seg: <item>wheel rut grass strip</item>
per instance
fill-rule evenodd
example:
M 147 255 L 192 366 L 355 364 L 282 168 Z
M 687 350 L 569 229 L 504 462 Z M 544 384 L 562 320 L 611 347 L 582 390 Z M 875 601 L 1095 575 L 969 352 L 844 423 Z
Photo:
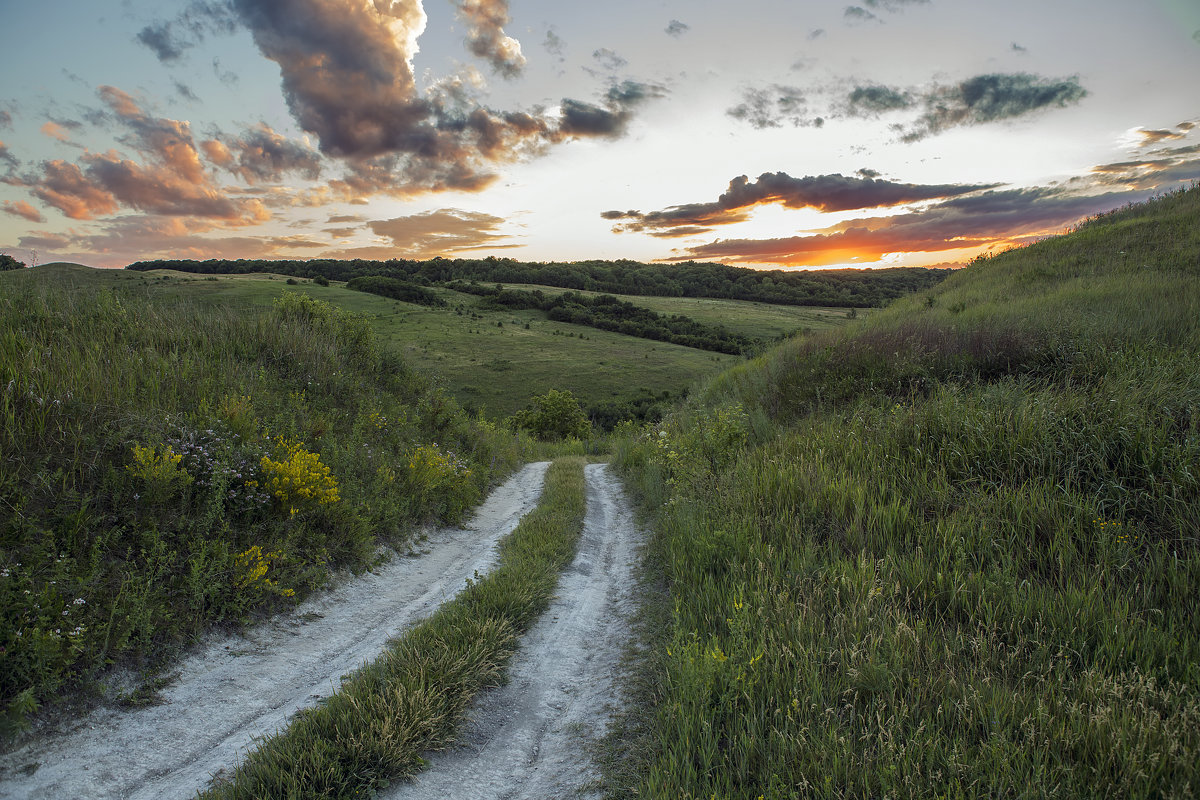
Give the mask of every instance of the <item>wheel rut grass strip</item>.
M 541 501 L 501 543 L 499 565 L 485 576 L 469 582 L 465 590 L 392 644 L 381 656 L 346 679 L 337 692 L 320 705 L 300 711 L 285 730 L 266 738 L 236 769 L 228 781 L 197 795 L 202 800 L 232 800 L 236 798 L 345 798 L 371 796 L 392 781 L 411 776 L 425 764 L 420 753 L 448 746 L 471 698 L 481 689 L 498 685 L 521 635 L 548 606 L 561 572 L 574 553 L 585 515 L 584 458 L 557 459 L 548 469 Z

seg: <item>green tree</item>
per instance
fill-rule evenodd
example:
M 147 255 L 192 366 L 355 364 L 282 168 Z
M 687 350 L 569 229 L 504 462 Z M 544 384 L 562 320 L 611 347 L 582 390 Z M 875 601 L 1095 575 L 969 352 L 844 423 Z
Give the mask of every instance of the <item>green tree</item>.
M 17 260 L 9 254 L 0 254 L 0 271 L 16 270 L 25 268 L 25 264 Z
M 572 437 L 581 439 L 587 437 L 591 431 L 591 424 L 575 396 L 569 391 L 552 390 L 543 395 L 532 398 L 529 406 L 513 415 L 510 419 L 514 426 L 528 430 L 539 439 L 548 440 L 559 440 Z

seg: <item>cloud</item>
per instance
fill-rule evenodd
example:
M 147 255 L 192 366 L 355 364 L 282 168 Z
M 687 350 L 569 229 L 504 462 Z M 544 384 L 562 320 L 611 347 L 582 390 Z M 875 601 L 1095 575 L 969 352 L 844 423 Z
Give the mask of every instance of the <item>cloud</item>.
M 856 86 L 848 96 L 848 113 L 853 116 L 864 116 L 912 107 L 916 102 L 909 91 L 880 85 Z
M 58 124 L 53 121 L 48 121 L 40 127 L 40 132 L 49 137 L 57 140 L 61 142 L 68 142 L 70 138 L 69 134 Z
M 488 61 L 496 73 L 508 78 L 513 78 L 520 74 L 526 63 L 519 42 L 505 34 L 503 28 L 510 20 L 507 0 L 457 0 L 457 15 L 469 24 L 467 40 L 468 49 L 475 55 Z
M 785 122 L 795 127 L 814 126 L 820 127 L 824 122 L 820 117 L 812 120 L 805 119 L 807 104 L 804 94 L 799 88 L 775 84 L 765 89 L 749 88 L 744 90 L 741 103 L 728 109 L 726 113 L 735 119 L 745 122 L 758 129 L 782 127 Z
M 1140 145 L 1144 147 L 1156 145 L 1164 141 L 1184 139 L 1191 131 L 1197 127 L 1198 121 L 1190 120 L 1177 124 L 1174 128 L 1151 130 L 1140 128 L 1135 131 L 1142 139 Z
M 1063 108 L 1081 101 L 1088 93 L 1080 84 L 1077 77 L 1061 79 L 1049 79 L 1026 73 L 977 75 L 954 86 L 936 88 L 923 98 L 925 111 L 913 125 L 902 132 L 902 140 L 910 143 L 958 126 L 980 124 L 1018 117 L 1043 109 L 1054 107 Z
M 878 20 L 877 16 L 871 12 L 859 6 L 849 6 L 845 8 L 843 16 L 849 23 L 859 23 L 874 20 Z
M 833 113 L 841 116 L 864 117 L 919 108 L 924 110 L 910 125 L 898 124 L 893 126 L 901 135 L 902 141 L 913 142 L 958 126 L 981 124 L 1023 116 L 1040 110 L 1054 107 L 1063 108 L 1080 101 L 1089 94 L 1080 84 L 1077 77 L 1052 79 L 1026 73 L 977 75 L 950 86 L 934 86 L 927 88 L 898 88 L 881 85 L 855 86 Z
M 10 112 L 6 110 L 0 110 L 0 128 L 7 128 L 12 126 L 12 116 Z
M 180 60 L 187 50 L 204 40 L 208 35 L 233 33 L 236 28 L 236 19 L 228 3 L 195 0 L 172 20 L 157 20 L 143 27 L 135 37 L 136 41 L 150 49 L 162 64 L 170 64 Z
M 212 63 L 213 70 L 214 74 L 221 83 L 229 87 L 235 86 L 240 80 L 238 75 L 232 71 L 222 69 L 219 58 L 214 57 Z
M 174 85 L 177 92 L 183 99 L 192 102 L 199 102 L 200 98 L 195 94 L 189 86 L 179 81 L 175 81 Z
M 0 163 L 8 164 L 10 171 L 19 165 L 18 159 L 12 155 L 8 148 L 3 141 L 0 141 Z
M 495 165 L 542 152 L 546 146 L 577 136 L 619 136 L 628 120 L 631 107 L 608 99 L 603 107 L 566 99 L 557 112 L 502 112 L 482 107 L 470 97 L 461 80 L 442 81 L 428 92 L 418 91 L 411 62 L 427 20 L 420 3 L 353 0 L 232 0 L 261 53 L 279 65 L 286 104 L 302 129 L 315 135 L 321 154 L 344 161 L 348 172 L 329 186 L 346 200 L 384 191 L 399 196 L 444 190 L 478 191 L 496 179 Z
M 1028 52 L 1028 49 L 1016 42 L 1011 42 L 1011 50 L 1015 52 L 1022 53 Z
M 209 161 L 240 177 L 250 184 L 279 181 L 286 173 L 298 174 L 310 180 L 318 179 L 321 169 L 321 158 L 319 153 L 305 145 L 291 140 L 276 132 L 264 123 L 259 123 L 239 136 L 202 142 L 201 147 Z
M 3 209 L 6 213 L 23 218 L 31 222 L 37 223 L 41 223 L 45 221 L 44 217 L 38 210 L 28 203 L 24 201 L 5 201 Z
M 191 43 L 177 39 L 172 30 L 172 24 L 160 21 L 146 26 L 135 37 L 138 42 L 152 50 L 160 62 L 169 63 L 179 60 Z
M 622 222 L 614 228 L 614 232 L 644 232 L 661 237 L 675 237 L 707 232 L 714 226 L 733 224 L 749 219 L 749 210 L 758 205 L 775 204 L 791 209 L 812 208 L 827 212 L 896 206 L 907 203 L 958 196 L 991 188 L 995 185 L 937 185 L 903 184 L 870 177 L 848 177 L 838 174 L 796 178 L 782 172 L 763 174 L 753 181 L 744 176 L 733 179 L 728 188 L 715 202 L 686 204 L 655 212 L 625 211 L 604 211 L 602 218 Z
M 1094 195 L 1076 194 L 1061 188 L 1035 187 L 984 192 L 955 198 L 921 210 L 895 216 L 853 220 L 808 235 L 769 239 L 729 239 L 689 248 L 668 261 L 715 260 L 737 263 L 769 263 L 792 266 L 819 266 L 856 261 L 872 262 L 890 253 L 936 252 L 1007 245 L 1048 234 L 1083 218 L 1147 196 L 1123 192 Z
M 100 153 L 87 152 L 74 164 L 59 160 L 42 163 L 42 174 L 29 180 L 34 195 L 74 219 L 89 219 L 113 213 L 123 206 L 155 214 L 175 216 L 196 216 L 222 220 L 229 224 L 250 224 L 267 220 L 269 215 L 262 203 L 254 199 L 233 199 L 212 183 L 186 122 L 149 116 L 128 93 L 111 86 L 101 86 L 98 93 L 124 131 L 116 139 L 143 157 L 142 163 L 124 157 L 115 151 Z
M 557 33 L 552 26 L 547 30 L 543 45 L 546 52 L 554 56 L 560 63 L 566 59 L 564 55 L 566 43 Z
M 332 224 L 338 223 L 361 222 L 366 220 L 366 217 L 359 215 L 330 215 L 326 222 Z
M 477 212 L 446 208 L 410 216 L 369 222 L 368 227 L 378 235 L 392 240 L 393 246 L 402 252 L 392 254 L 417 259 L 428 258 L 455 252 L 493 247 L 511 237 L 498 233 L 499 227 L 505 222 L 503 218 Z
M 675 19 L 672 19 L 664 30 L 665 33 L 671 36 L 678 38 L 682 36 L 690 30 L 690 25 L 687 24 Z
M 593 58 L 604 68 L 611 71 L 616 71 L 628 65 L 628 61 L 614 51 L 608 48 L 601 48 L 593 51 Z

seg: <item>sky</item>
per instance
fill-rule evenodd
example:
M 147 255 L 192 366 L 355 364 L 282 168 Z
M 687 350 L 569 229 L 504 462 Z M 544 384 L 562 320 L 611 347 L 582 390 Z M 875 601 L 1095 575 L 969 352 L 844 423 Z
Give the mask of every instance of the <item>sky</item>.
M 30 264 L 66 260 L 106 268 L 152 258 L 513 258 L 530 261 L 621 259 L 667 263 L 694 260 L 764 268 L 949 266 L 1066 230 L 1083 218 L 1200 181 L 1200 0 L 739 0 L 613 0 L 600 4 L 537 0 L 72 0 L 42 3 L 0 0 L 0 250 Z

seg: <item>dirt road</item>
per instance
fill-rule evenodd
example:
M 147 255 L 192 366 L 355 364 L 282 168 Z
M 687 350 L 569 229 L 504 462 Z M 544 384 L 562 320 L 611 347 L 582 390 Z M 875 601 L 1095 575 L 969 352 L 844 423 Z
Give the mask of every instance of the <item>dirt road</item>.
M 413 780 L 381 795 L 386 800 L 501 800 L 587 797 L 589 784 L 597 777 L 586 751 L 589 744 L 601 735 L 619 698 L 615 675 L 634 605 L 634 572 L 640 539 L 630 507 L 607 465 L 587 465 L 587 516 L 577 555 L 560 580 L 557 596 L 548 611 L 524 638 L 510 668 L 508 684 L 477 697 L 457 748 L 429 756 L 430 767 Z
M 475 571 L 486 572 L 494 563 L 496 542 L 514 529 L 520 518 L 536 506 L 548 463 L 528 464 L 493 493 L 465 528 L 436 530 L 422 546 L 428 553 L 416 558 L 399 557 L 372 572 L 301 604 L 295 613 L 250 630 L 245 635 L 215 641 L 179 665 L 180 677 L 162 692 L 163 704 L 134 710 L 102 708 L 62 730 L 45 730 L 0 758 L 0 798 L 54 799 L 75 798 L 150 800 L 193 797 L 219 770 L 228 769 L 252 746 L 254 737 L 276 732 L 298 710 L 335 691 L 341 677 L 379 655 L 387 641 L 455 595 Z

